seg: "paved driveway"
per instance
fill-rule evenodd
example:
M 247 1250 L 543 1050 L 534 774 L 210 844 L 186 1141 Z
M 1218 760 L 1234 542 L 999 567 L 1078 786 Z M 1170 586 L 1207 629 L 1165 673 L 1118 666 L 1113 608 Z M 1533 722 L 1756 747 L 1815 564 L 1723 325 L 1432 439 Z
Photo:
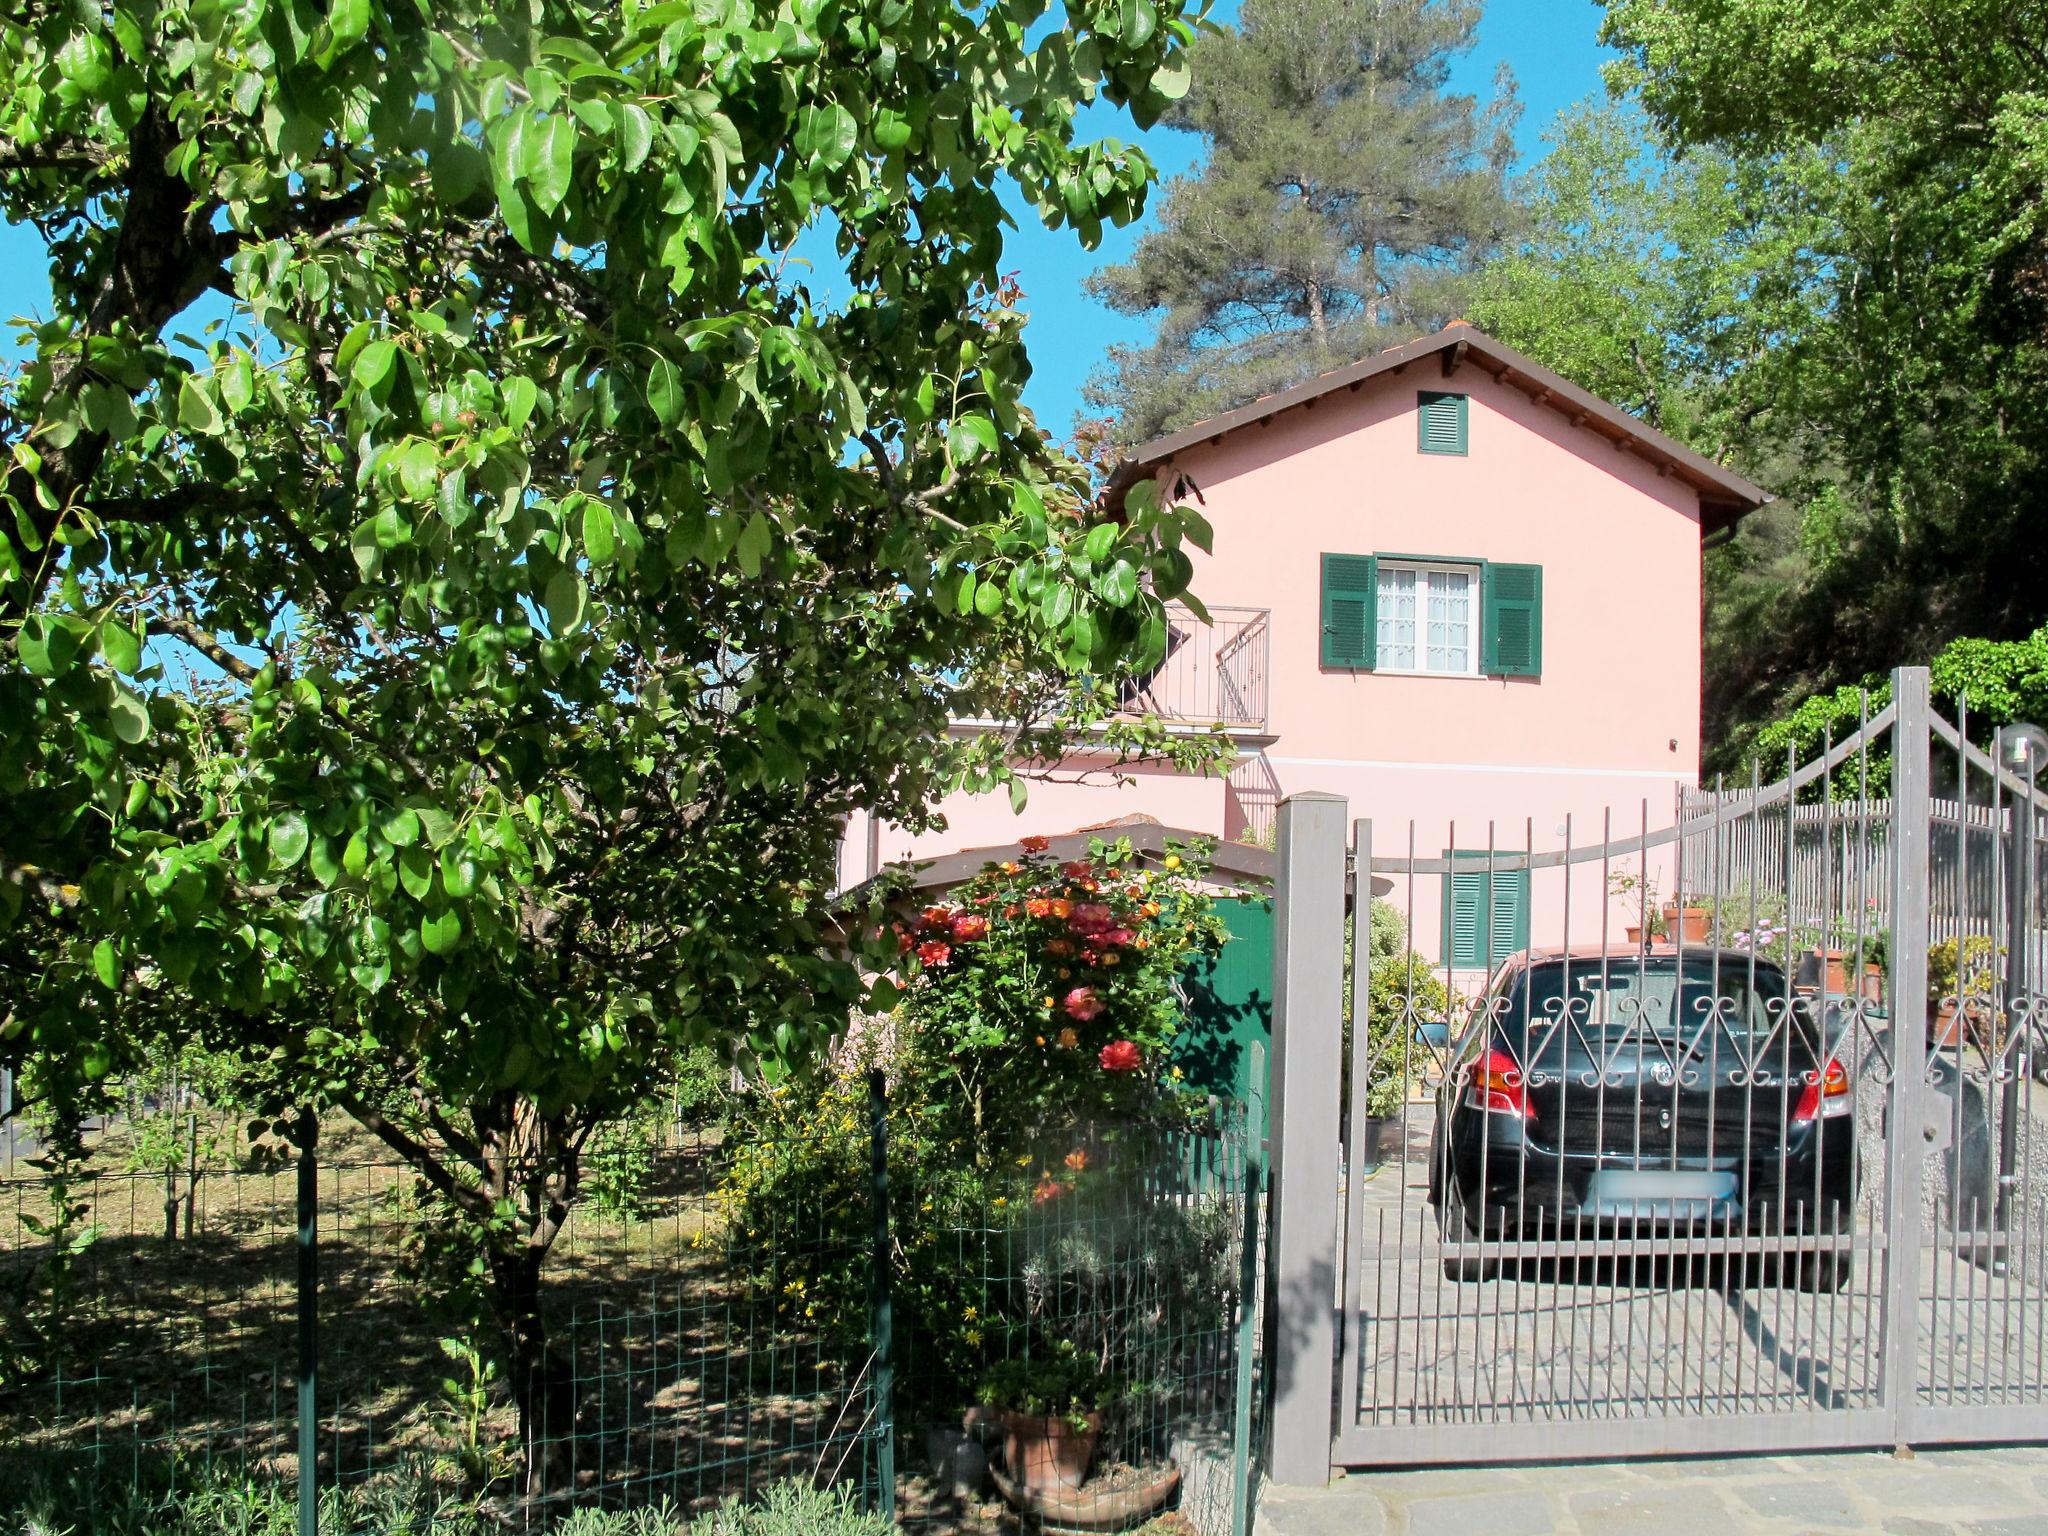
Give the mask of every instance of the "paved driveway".
M 1926 1451 L 1908 1459 L 1872 1453 L 1356 1473 L 1320 1490 L 1261 1489 L 1254 1527 L 1259 1536 L 1674 1536 L 1804 1536 L 1808 1533 L 1881 1533 L 1885 1536 L 2048 1536 L 2048 1447 Z

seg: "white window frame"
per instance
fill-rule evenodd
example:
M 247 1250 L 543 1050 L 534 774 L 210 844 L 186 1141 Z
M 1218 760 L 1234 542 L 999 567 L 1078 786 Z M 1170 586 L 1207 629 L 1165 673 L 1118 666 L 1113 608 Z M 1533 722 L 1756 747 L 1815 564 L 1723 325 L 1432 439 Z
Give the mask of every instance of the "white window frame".
M 1481 677 L 1480 660 L 1483 597 L 1481 567 L 1476 563 L 1453 561 L 1432 561 L 1379 557 L 1376 570 L 1381 577 L 1396 570 L 1415 573 L 1417 581 L 1414 648 L 1416 667 L 1393 667 L 1381 662 L 1374 671 L 1388 675 L 1440 678 Z M 1465 669 L 1450 672 L 1428 668 L 1427 610 L 1426 580 L 1431 573 L 1461 575 L 1468 579 L 1469 607 Z M 1383 596 L 1375 591 L 1375 615 L 1380 612 Z M 1375 634 L 1375 651 L 1383 650 Z

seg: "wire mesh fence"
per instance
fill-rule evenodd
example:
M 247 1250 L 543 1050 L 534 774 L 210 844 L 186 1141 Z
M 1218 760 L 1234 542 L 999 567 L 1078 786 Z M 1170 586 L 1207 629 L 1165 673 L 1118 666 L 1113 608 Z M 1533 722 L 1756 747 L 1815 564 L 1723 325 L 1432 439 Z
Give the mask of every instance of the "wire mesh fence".
M 1109 1392 L 1093 1476 L 1138 1516 L 1172 1505 L 1202 1536 L 1224 1536 L 1242 1508 L 1246 1471 L 1231 1424 L 1238 1393 L 1246 1233 L 1258 1223 L 1242 1117 L 1222 1109 L 1167 1136 L 1096 1135 L 1075 1146 L 1090 1165 L 1069 1199 L 919 1209 L 898 1167 L 895 1205 L 888 1204 L 889 1124 L 845 1123 L 784 1142 L 731 1127 L 660 1133 L 634 1152 L 634 1176 L 602 1199 L 582 1199 L 549 1252 L 542 1303 L 552 1387 L 524 1437 L 480 1263 L 410 1168 L 342 1121 L 322 1125 L 310 1189 L 318 1284 L 303 1286 L 299 1167 L 192 1157 L 138 1170 L 113 1155 L 77 1168 L 20 1165 L 0 1185 L 0 1490 L 0 1518 L 37 1487 L 83 1532 L 148 1498 L 211 1490 L 267 1500 L 274 1529 L 289 1529 L 303 1462 L 320 1532 L 548 1529 L 581 1509 L 662 1508 L 678 1528 L 729 1499 L 756 1501 L 780 1484 L 843 1489 L 860 1505 L 916 1530 L 1014 1530 L 1017 1514 L 994 1480 L 1007 1477 L 1003 1420 L 976 1402 L 1004 1362 L 1040 1359 L 1064 1337 L 1089 1348 Z M 793 1158 L 838 1171 L 755 1199 L 758 1166 Z M 301 1320 L 313 1318 L 311 1460 L 301 1458 Z

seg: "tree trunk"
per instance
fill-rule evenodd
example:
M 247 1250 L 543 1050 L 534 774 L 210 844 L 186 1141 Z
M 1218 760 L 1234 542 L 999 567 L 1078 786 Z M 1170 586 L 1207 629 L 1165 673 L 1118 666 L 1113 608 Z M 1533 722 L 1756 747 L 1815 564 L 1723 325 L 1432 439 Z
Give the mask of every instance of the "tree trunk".
M 518 1429 L 525 1473 L 525 1496 L 530 1502 L 569 1489 L 573 1474 L 573 1444 L 578 1406 L 572 1367 L 553 1350 L 541 1304 L 541 1275 L 545 1250 L 525 1245 L 511 1251 L 491 1254 L 491 1301 L 506 1349 L 509 1383 L 518 1413 Z

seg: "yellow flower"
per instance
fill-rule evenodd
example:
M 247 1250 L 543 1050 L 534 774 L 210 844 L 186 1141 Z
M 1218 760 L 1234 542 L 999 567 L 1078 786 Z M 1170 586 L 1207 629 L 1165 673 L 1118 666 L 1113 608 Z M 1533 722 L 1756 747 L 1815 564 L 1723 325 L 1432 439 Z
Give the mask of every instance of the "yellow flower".
M 1180 1080 L 1183 1075 L 1182 1070 L 1179 1066 L 1175 1066 L 1170 1069 L 1170 1077 L 1174 1080 Z
M 1031 1159 L 1028 1153 L 1017 1158 L 1017 1166 L 1022 1167 L 1029 1167 Z
M 977 1328 L 969 1328 L 963 1332 L 964 1341 L 970 1346 L 977 1347 L 982 1343 L 982 1332 Z
M 1043 1007 L 1049 1010 L 1056 1006 L 1056 1001 L 1054 997 L 1050 996 L 1046 996 L 1043 1000 Z
M 993 1204 L 998 1207 L 1002 1207 L 1007 1205 L 1007 1198 L 998 1196 L 994 1199 Z
M 978 1309 L 971 1305 L 965 1308 L 963 1315 L 964 1320 L 970 1322 L 975 1321 L 978 1317 Z

